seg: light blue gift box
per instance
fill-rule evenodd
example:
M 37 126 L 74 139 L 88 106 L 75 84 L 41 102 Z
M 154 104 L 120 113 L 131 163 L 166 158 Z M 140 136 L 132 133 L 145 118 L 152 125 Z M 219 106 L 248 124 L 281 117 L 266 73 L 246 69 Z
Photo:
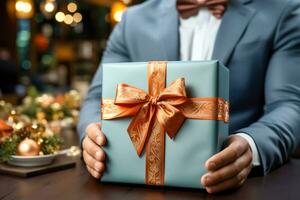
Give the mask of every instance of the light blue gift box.
M 220 150 L 225 139 L 228 135 L 228 125 L 222 121 L 186 119 L 173 141 L 166 134 L 165 139 L 165 158 L 164 185 L 169 186 L 193 188 L 203 188 L 200 182 L 201 176 L 207 172 L 204 166 L 205 161 Z M 145 184 L 145 152 L 139 158 L 127 132 L 128 126 L 132 117 L 109 120 L 102 120 L 102 130 L 107 138 L 107 144 L 104 149 L 106 153 L 106 170 L 102 179 L 103 182 L 111 182 L 141 184 Z M 187 96 L 190 98 L 195 97 L 220 97 L 228 101 L 229 99 L 229 70 L 223 64 L 218 61 L 194 61 L 190 62 L 167 62 L 167 86 L 176 79 L 181 77 L 185 78 Z M 143 62 L 137 63 L 111 63 L 103 64 L 103 73 L 102 98 L 115 99 L 116 91 L 117 84 L 125 83 L 144 90 L 148 92 L 147 71 L 147 67 L 148 63 Z

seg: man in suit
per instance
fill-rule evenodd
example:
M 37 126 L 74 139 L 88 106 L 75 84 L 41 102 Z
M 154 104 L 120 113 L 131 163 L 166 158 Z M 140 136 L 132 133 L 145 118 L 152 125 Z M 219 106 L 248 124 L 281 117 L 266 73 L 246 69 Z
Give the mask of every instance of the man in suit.
M 294 151 L 296 145 L 295 134 L 300 132 L 300 6 L 299 0 L 231 0 L 227 6 L 226 1 L 220 0 L 176 0 L 153 0 L 149 0 L 142 4 L 129 8 L 111 35 L 102 62 L 124 62 L 158 60 L 186 60 L 217 59 L 223 62 L 230 70 L 230 93 L 231 111 L 230 134 L 224 149 L 212 157 L 204 164 L 209 172 L 199 179 L 210 194 L 238 187 L 242 185 L 251 171 L 255 171 L 258 175 L 263 175 L 285 163 Z M 105 143 L 105 137 L 100 128 L 100 114 L 99 107 L 101 96 L 101 66 L 95 75 L 85 102 L 82 107 L 78 131 L 83 142 L 83 156 L 89 172 L 96 178 L 100 178 L 105 170 L 105 155 L 101 148 Z M 221 8 L 227 8 L 224 16 Z

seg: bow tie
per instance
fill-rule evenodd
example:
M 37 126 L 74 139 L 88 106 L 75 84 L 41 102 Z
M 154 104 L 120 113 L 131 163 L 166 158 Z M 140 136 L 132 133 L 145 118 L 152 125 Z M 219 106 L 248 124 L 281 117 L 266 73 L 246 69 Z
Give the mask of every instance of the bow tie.
M 207 6 L 207 1 L 205 0 L 177 0 L 176 5 L 178 11 L 180 15 L 183 19 L 186 19 L 197 14 L 199 10 L 200 9 Z
M 197 14 L 200 8 L 205 7 L 205 1 L 191 0 L 177 0 L 176 6 L 179 13 L 181 17 L 185 19 L 195 15 Z

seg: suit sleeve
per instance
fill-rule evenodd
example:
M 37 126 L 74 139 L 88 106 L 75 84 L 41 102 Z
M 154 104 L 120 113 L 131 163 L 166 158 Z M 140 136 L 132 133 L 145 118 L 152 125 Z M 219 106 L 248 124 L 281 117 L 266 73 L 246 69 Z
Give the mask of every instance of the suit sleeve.
M 95 122 L 100 122 L 100 110 L 102 91 L 101 93 L 102 87 L 102 70 L 101 63 L 124 62 L 129 62 L 130 60 L 128 52 L 126 48 L 125 39 L 126 11 L 123 15 L 122 21 L 118 24 L 117 24 L 112 33 L 108 41 L 108 44 L 103 56 L 102 60 L 99 66 L 97 71 L 94 76 L 86 97 L 81 108 L 79 122 L 77 126 L 77 130 L 81 142 L 85 135 L 85 130 L 88 125 Z
M 243 129 L 236 131 L 249 134 L 254 140 L 257 146 L 261 162 L 260 174 L 265 174 L 286 162 L 295 150 L 297 143 L 296 138 L 300 131 L 300 25 L 300 8 L 299 3 L 292 3 L 292 1 L 288 1 L 279 21 L 274 35 L 273 50 L 266 73 L 265 82 L 265 99 L 264 114 L 258 121 Z

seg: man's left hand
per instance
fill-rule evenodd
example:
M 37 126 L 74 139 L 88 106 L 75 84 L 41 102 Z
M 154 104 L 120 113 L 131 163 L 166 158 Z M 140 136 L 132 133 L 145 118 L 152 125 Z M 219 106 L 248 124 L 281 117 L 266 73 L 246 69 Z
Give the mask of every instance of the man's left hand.
M 201 177 L 201 182 L 205 187 L 208 193 L 217 193 L 223 191 L 240 187 L 245 181 L 252 168 L 252 152 L 249 144 L 246 139 L 240 136 L 236 135 L 230 135 L 227 141 L 227 147 L 223 150 L 217 154 L 213 156 L 206 161 L 205 166 L 209 172 Z

